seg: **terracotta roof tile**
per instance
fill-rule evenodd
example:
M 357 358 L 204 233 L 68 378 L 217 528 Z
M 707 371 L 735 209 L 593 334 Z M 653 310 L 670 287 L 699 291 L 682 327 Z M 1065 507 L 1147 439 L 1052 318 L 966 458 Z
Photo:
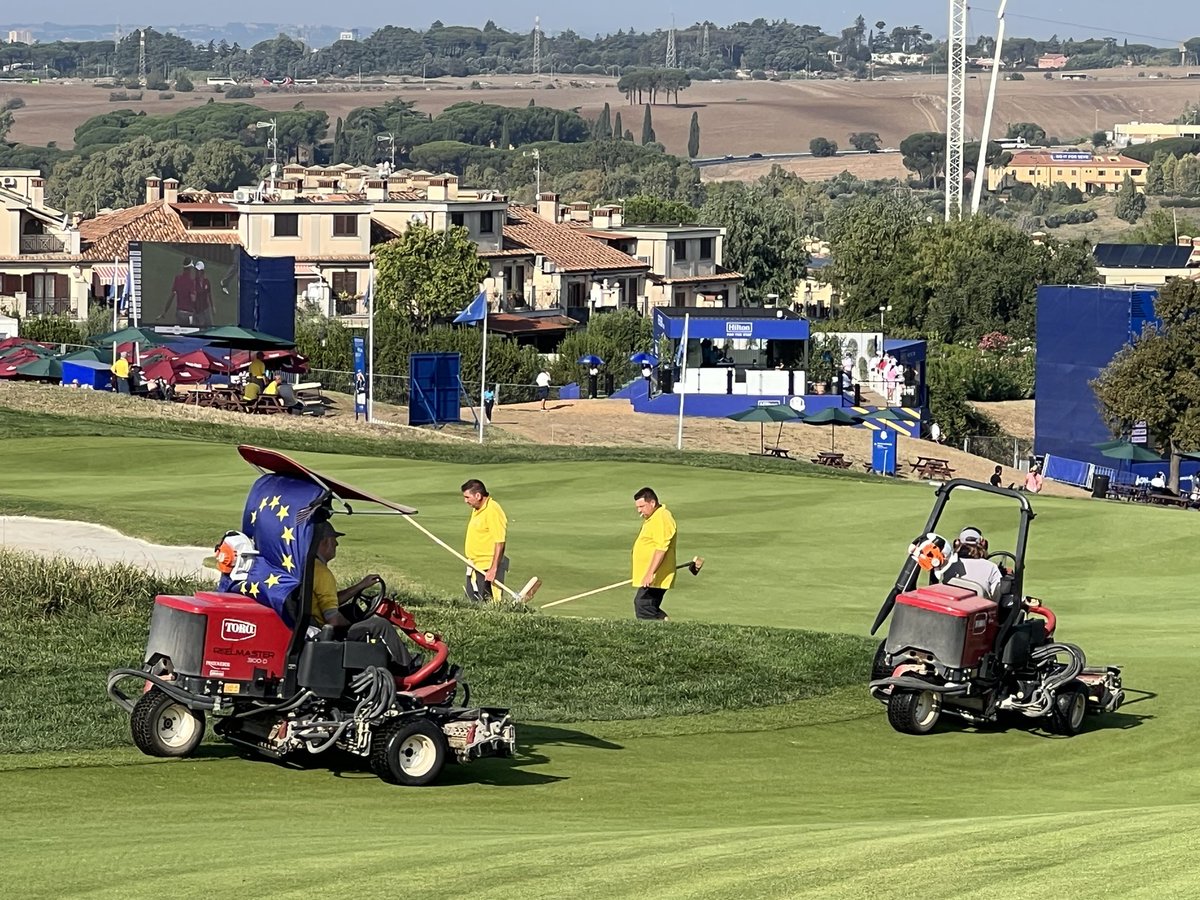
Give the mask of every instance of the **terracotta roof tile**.
M 549 222 L 527 207 L 513 205 L 509 207 L 507 220 L 503 229 L 505 250 L 524 249 L 543 256 L 554 262 L 559 271 L 568 272 L 620 270 L 646 271 L 649 266 L 628 255 L 617 250 L 600 241 L 590 238 L 569 226 Z
M 84 247 L 79 259 L 85 261 L 101 261 L 128 258 L 128 242 L 133 241 L 152 241 L 211 244 L 240 244 L 238 234 L 229 232 L 189 232 L 178 213 L 163 200 L 122 210 L 81 222 L 79 227 Z

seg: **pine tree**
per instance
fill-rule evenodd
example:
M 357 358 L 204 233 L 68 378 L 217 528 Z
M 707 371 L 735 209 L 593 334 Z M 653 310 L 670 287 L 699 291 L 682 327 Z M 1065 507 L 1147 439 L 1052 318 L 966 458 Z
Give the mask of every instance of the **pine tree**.
M 695 158 L 699 156 L 700 148 L 700 128 L 698 118 L 698 112 L 693 111 L 690 123 L 688 143 L 688 154 L 690 158 Z
M 650 105 L 646 105 L 644 115 L 641 134 L 641 144 L 646 145 L 656 141 L 656 137 L 652 123 L 652 115 Z

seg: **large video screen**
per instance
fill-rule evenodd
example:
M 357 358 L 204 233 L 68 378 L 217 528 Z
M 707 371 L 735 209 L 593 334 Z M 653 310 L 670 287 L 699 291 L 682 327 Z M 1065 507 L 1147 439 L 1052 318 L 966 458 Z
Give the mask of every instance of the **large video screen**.
M 140 324 L 151 327 L 187 330 L 239 324 L 239 286 L 240 248 L 235 245 L 213 244 L 140 242 L 140 276 L 136 288 L 140 311 Z

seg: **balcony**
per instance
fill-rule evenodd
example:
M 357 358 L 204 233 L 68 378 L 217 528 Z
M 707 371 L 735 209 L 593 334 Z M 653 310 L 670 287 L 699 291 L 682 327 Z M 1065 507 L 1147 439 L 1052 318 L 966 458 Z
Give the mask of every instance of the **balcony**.
M 65 252 L 65 244 L 59 237 L 47 234 L 21 235 L 20 240 L 20 254 L 32 254 L 61 253 Z
M 66 315 L 75 316 L 76 308 L 70 298 L 37 298 L 27 297 L 25 303 L 25 314 L 30 317 L 43 316 Z
M 675 262 L 671 265 L 667 278 L 687 278 L 701 276 L 716 275 L 716 264 L 711 258 L 691 261 Z

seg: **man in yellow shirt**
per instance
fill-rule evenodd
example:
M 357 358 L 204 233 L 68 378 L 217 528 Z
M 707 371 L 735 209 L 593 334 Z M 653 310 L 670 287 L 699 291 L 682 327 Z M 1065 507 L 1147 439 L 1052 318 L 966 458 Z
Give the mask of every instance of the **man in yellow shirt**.
M 249 377 L 251 381 L 255 382 L 261 387 L 265 382 L 266 367 L 263 352 L 260 350 L 252 360 L 249 366 Z
M 261 390 L 259 384 L 252 380 L 248 380 L 245 385 L 242 400 L 248 402 L 252 402 L 258 399 Z
M 112 374 L 116 389 L 119 393 L 126 394 L 130 393 L 129 377 L 130 371 L 130 364 L 127 352 L 121 352 L 118 359 L 109 367 Z
M 643 522 L 632 551 L 632 571 L 631 582 L 637 589 L 634 599 L 635 617 L 639 619 L 667 621 L 668 617 L 660 608 L 666 591 L 673 585 L 676 569 L 677 526 L 674 517 L 666 507 L 661 505 L 655 492 L 648 486 L 634 493 L 635 507 Z
M 466 533 L 464 555 L 471 563 L 466 575 L 465 588 L 468 599 L 480 602 L 501 598 L 500 590 L 493 584 L 497 580 L 504 581 L 510 563 L 505 554 L 507 535 L 507 518 L 502 508 L 489 494 L 482 481 L 470 479 L 461 486 L 464 501 L 472 510 Z
M 399 635 L 391 623 L 379 616 L 371 616 L 359 622 L 351 624 L 338 608 L 363 590 L 380 582 L 380 576 L 376 574 L 367 575 L 357 583 L 339 591 L 336 580 L 328 565 L 336 556 L 338 540 L 345 533 L 337 532 L 329 521 L 323 521 L 314 525 L 312 541 L 316 547 L 312 581 L 311 624 L 318 628 L 328 624 L 338 628 L 346 628 L 346 639 L 357 641 L 375 640 L 383 643 L 393 661 L 402 672 L 411 668 L 412 658 Z

